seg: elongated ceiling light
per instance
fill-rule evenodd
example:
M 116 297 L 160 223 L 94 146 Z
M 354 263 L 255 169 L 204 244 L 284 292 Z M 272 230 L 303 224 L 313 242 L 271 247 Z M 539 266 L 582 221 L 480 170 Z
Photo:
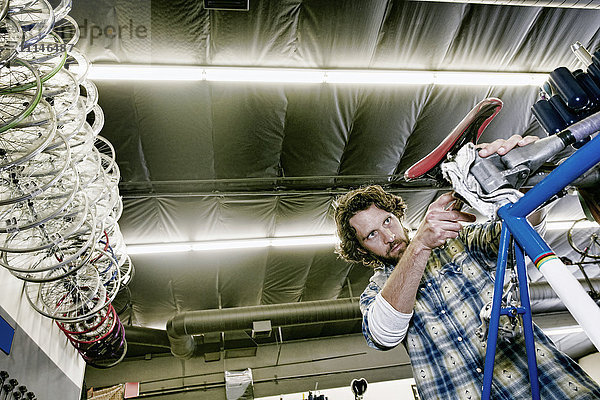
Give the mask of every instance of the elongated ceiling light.
M 142 244 L 133 244 L 127 245 L 127 253 L 131 255 L 136 254 L 145 254 L 166 253 L 196 251 L 205 251 L 226 250 L 256 248 L 275 247 L 302 246 L 331 245 L 338 243 L 336 235 L 312 235 L 310 236 L 297 236 L 283 237 L 261 238 L 237 239 L 231 239 L 208 241 L 185 242 Z
M 127 65 L 93 64 L 90 69 L 88 77 L 92 80 L 172 81 L 252 82 L 269 83 L 283 83 L 374 84 L 397 85 L 421 85 L 425 84 L 471 86 L 540 86 L 547 80 L 548 75 L 544 73 L 493 72 L 443 71 L 374 70 L 324 69 L 265 68 L 235 67 L 168 66 L 144 65 Z

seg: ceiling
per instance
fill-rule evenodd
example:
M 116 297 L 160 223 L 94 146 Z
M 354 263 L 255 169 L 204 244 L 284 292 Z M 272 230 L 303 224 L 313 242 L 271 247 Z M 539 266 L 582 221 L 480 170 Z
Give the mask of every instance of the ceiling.
M 111 81 L 96 81 L 106 122 L 101 134 L 114 145 L 121 174 L 120 192 L 125 206 L 119 224 L 127 245 L 320 234 L 332 234 L 331 201 L 348 188 L 374 182 L 382 184 L 405 197 L 409 207 L 407 223 L 415 229 L 429 204 L 444 189 L 425 184 L 407 186 L 401 177 L 405 170 L 434 148 L 478 102 L 487 97 L 498 97 L 505 103 L 502 111 L 487 128 L 480 141 L 490 141 L 513 134 L 545 136 L 529 110 L 539 94 L 536 87 L 402 85 L 266 84 L 259 83 Z M 593 9 L 388 0 L 251 0 L 249 11 L 208 11 L 199 0 L 75 0 L 71 14 L 83 30 L 78 46 L 93 63 L 316 68 L 439 70 L 509 72 L 549 72 L 558 67 L 581 68 L 569 47 L 578 40 L 591 51 L 600 48 L 600 10 Z M 190 311 L 245 307 L 358 297 L 372 272 L 337 259 L 330 244 L 320 246 L 130 255 L 136 272 L 129 286 L 132 306 L 121 315 L 125 324 L 164 331 L 166 322 L 177 314 Z M 324 324 L 311 328 L 287 327 L 281 339 L 333 336 L 359 332 L 359 322 Z M 583 215 L 575 196 L 566 196 L 550 211 L 549 220 L 573 220 Z M 564 231 L 549 231 L 548 240 L 558 253 L 573 256 Z M 594 351 L 578 337 L 562 345 L 576 357 Z M 553 299 L 533 302 L 539 311 L 561 309 Z M 132 346 L 131 357 L 168 350 Z M 588 266 L 591 278 L 599 278 L 598 267 Z M 542 276 L 531 270 L 532 282 L 543 282 Z

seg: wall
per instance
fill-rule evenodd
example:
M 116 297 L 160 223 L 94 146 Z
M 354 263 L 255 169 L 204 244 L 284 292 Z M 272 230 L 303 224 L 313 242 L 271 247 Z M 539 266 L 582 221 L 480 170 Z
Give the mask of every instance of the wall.
M 0 268 L 0 315 L 16 330 L 9 356 L 0 350 L 0 369 L 8 372 L 11 378 L 17 379 L 20 385 L 24 385 L 40 399 L 78 400 L 80 396 L 85 369 L 85 363 L 52 320 L 39 314 L 32 308 L 24 294 L 24 282 L 14 277 L 5 268 Z
M 255 356 L 228 358 L 222 352 L 220 360 L 207 362 L 201 357 L 185 360 L 176 359 L 169 354 L 133 360 L 127 359 L 109 370 L 86 369 L 86 386 L 96 388 L 113 385 L 120 382 L 140 382 L 140 395 L 145 395 L 152 399 L 177 400 L 195 399 L 210 400 L 222 400 L 226 398 L 224 383 L 224 371 L 236 371 L 251 368 L 254 382 L 254 396 L 258 398 L 278 395 L 282 393 L 298 393 L 313 390 L 317 386 L 321 389 L 348 387 L 353 379 L 364 377 L 370 383 L 413 377 L 407 354 L 402 346 L 386 352 L 377 351 L 367 347 L 361 334 L 328 338 L 287 342 L 280 345 L 262 345 L 257 347 Z

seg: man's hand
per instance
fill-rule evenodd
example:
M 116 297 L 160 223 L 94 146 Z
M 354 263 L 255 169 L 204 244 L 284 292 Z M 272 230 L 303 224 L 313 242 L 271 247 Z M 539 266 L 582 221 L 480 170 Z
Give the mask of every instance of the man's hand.
M 418 229 L 411 243 L 420 245 L 429 250 L 443 245 L 447 239 L 456 238 L 462 226 L 460 222 L 475 222 L 475 215 L 452 209 L 452 204 L 458 199 L 450 192 L 442 195 L 429 206 L 424 219 Z
M 476 146 L 480 149 L 478 153 L 480 157 L 486 157 L 496 153 L 500 155 L 504 155 L 517 146 L 521 147 L 535 142 L 540 139 L 536 136 L 528 136 L 523 138 L 519 135 L 514 135 L 507 139 L 498 139 L 490 143 L 483 143 Z M 540 225 L 546 216 L 547 211 L 543 208 L 534 212 L 527 217 L 531 225 L 536 226 Z
M 540 139 L 536 136 L 529 136 L 523 137 L 519 135 L 514 135 L 507 139 L 498 139 L 493 142 L 480 144 L 477 147 L 480 149 L 478 154 L 482 157 L 486 157 L 496 153 L 500 155 L 504 155 L 517 146 L 521 147 L 532 143 Z

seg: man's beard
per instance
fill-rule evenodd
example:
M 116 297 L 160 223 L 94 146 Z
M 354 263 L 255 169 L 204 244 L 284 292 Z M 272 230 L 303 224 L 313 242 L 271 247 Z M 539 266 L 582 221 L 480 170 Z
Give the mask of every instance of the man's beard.
M 400 259 L 403 255 L 405 250 L 409 243 L 408 241 L 400 240 L 396 240 L 390 244 L 385 256 L 378 256 L 379 259 L 383 262 L 389 264 L 397 264 Z M 393 248 L 400 244 L 405 242 L 405 247 L 397 254 L 391 254 Z

